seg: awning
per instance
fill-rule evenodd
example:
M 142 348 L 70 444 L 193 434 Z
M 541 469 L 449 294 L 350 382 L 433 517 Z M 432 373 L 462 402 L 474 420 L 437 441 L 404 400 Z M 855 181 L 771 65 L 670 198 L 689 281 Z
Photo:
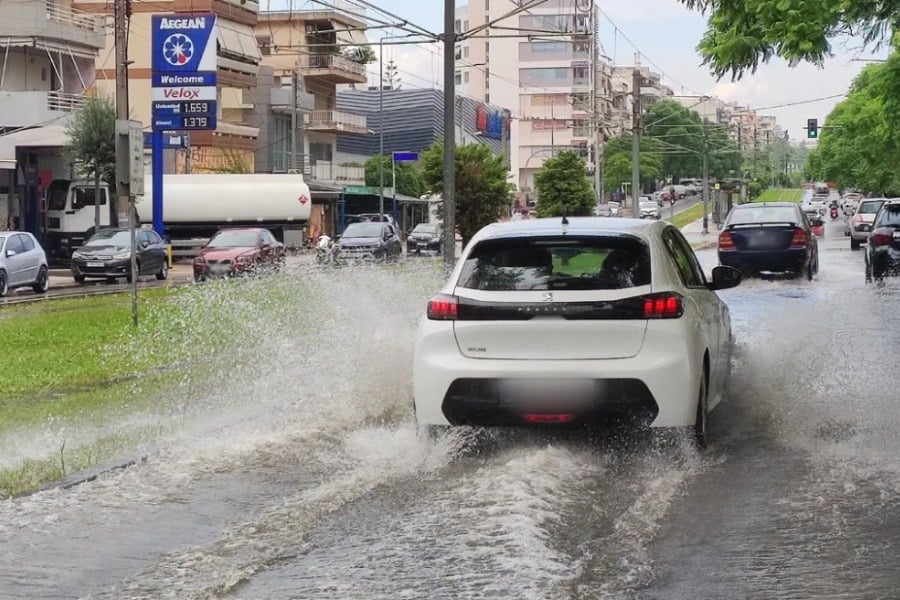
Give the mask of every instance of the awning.
M 14 169 L 16 165 L 16 147 L 63 147 L 69 144 L 69 138 L 64 126 L 51 125 L 47 126 L 22 130 L 7 134 L 0 134 L 0 169 Z
M 81 48 L 64 43 L 60 43 L 49 40 L 37 38 L 31 36 L 25 37 L 5 37 L 0 46 L 6 47 L 8 42 L 9 47 L 29 47 L 52 52 L 63 54 L 67 56 L 71 54 L 77 57 L 96 60 L 96 53 L 91 49 Z
M 217 38 L 220 45 L 219 52 L 227 56 L 245 60 L 257 65 L 261 60 L 261 56 L 253 27 L 235 22 L 226 22 L 219 20 L 217 24 Z

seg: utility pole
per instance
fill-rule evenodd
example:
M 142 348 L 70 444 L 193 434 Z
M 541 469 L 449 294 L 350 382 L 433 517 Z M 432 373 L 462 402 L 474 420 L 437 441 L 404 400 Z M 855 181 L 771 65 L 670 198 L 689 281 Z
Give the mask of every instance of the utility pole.
M 444 0 L 444 32 L 443 36 L 444 64 L 444 151 L 443 194 L 443 251 L 444 265 L 447 271 L 451 271 L 455 263 L 455 140 L 453 135 L 455 122 L 455 46 L 457 35 L 455 28 L 455 0 Z
M 641 92 L 641 78 L 640 63 L 635 55 L 635 66 L 633 72 L 632 92 L 633 100 L 632 161 L 632 215 L 635 219 L 640 217 L 640 211 L 638 199 L 640 188 L 640 173 L 639 169 L 640 149 L 640 130 L 641 108 L 640 94 Z
M 298 69 L 295 63 L 291 77 L 291 130 L 290 134 L 291 154 L 291 160 L 290 169 L 296 169 L 300 168 L 298 162 L 298 138 L 297 134 L 298 118 L 298 108 L 297 104 L 298 90 Z
M 116 92 L 115 96 L 117 120 L 129 120 L 128 84 L 128 22 L 130 10 L 130 0 L 115 0 L 114 7 L 115 74 Z M 129 221 L 131 213 L 130 206 L 130 185 L 117 180 L 116 188 L 118 225 L 123 226 Z
M 709 143 L 707 129 L 704 122 L 702 131 L 703 133 L 703 144 L 702 167 L 703 185 L 702 189 L 703 203 L 703 208 L 702 231 L 704 235 L 709 233 L 708 225 L 709 205 L 709 169 L 708 165 L 709 151 Z
M 384 221 L 384 131 L 384 63 L 383 56 L 384 36 L 379 41 L 379 101 L 379 223 Z

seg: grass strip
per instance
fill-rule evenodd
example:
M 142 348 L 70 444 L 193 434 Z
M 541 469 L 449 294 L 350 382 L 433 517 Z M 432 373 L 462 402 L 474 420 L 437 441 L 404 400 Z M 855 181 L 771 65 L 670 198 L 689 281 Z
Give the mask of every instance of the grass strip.
M 753 202 L 792 202 L 797 203 L 801 202 L 803 195 L 803 191 L 800 189 L 787 189 L 771 188 L 763 191 Z
M 676 227 L 681 228 L 702 218 L 703 216 L 703 204 L 699 203 L 685 210 L 674 215 L 673 217 L 666 218 L 664 219 Z

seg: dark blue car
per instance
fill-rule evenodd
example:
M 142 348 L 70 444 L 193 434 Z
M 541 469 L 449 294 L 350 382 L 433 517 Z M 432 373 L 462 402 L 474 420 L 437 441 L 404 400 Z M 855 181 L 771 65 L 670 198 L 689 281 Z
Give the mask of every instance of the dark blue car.
M 796 203 L 775 202 L 771 203 L 750 203 L 734 206 L 725 221 L 718 239 L 718 255 L 720 264 L 737 268 L 746 276 L 769 274 L 783 274 L 806 277 L 811 280 L 818 271 L 818 248 L 816 238 L 807 217 Z

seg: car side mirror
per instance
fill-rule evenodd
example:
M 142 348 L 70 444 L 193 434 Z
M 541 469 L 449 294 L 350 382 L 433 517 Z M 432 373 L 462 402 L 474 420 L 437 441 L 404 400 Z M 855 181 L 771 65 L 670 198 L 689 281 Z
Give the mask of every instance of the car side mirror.
M 712 282 L 708 283 L 708 287 L 711 291 L 715 291 L 733 288 L 740 284 L 742 277 L 741 271 L 729 266 L 721 265 L 713 268 L 712 273 Z
M 18 253 L 14 250 L 7 250 L 6 252 L 6 256 L 8 257 L 12 257 L 16 255 Z
M 145 241 L 142 241 L 139 246 L 141 249 L 145 249 L 150 246 L 149 242 Z

